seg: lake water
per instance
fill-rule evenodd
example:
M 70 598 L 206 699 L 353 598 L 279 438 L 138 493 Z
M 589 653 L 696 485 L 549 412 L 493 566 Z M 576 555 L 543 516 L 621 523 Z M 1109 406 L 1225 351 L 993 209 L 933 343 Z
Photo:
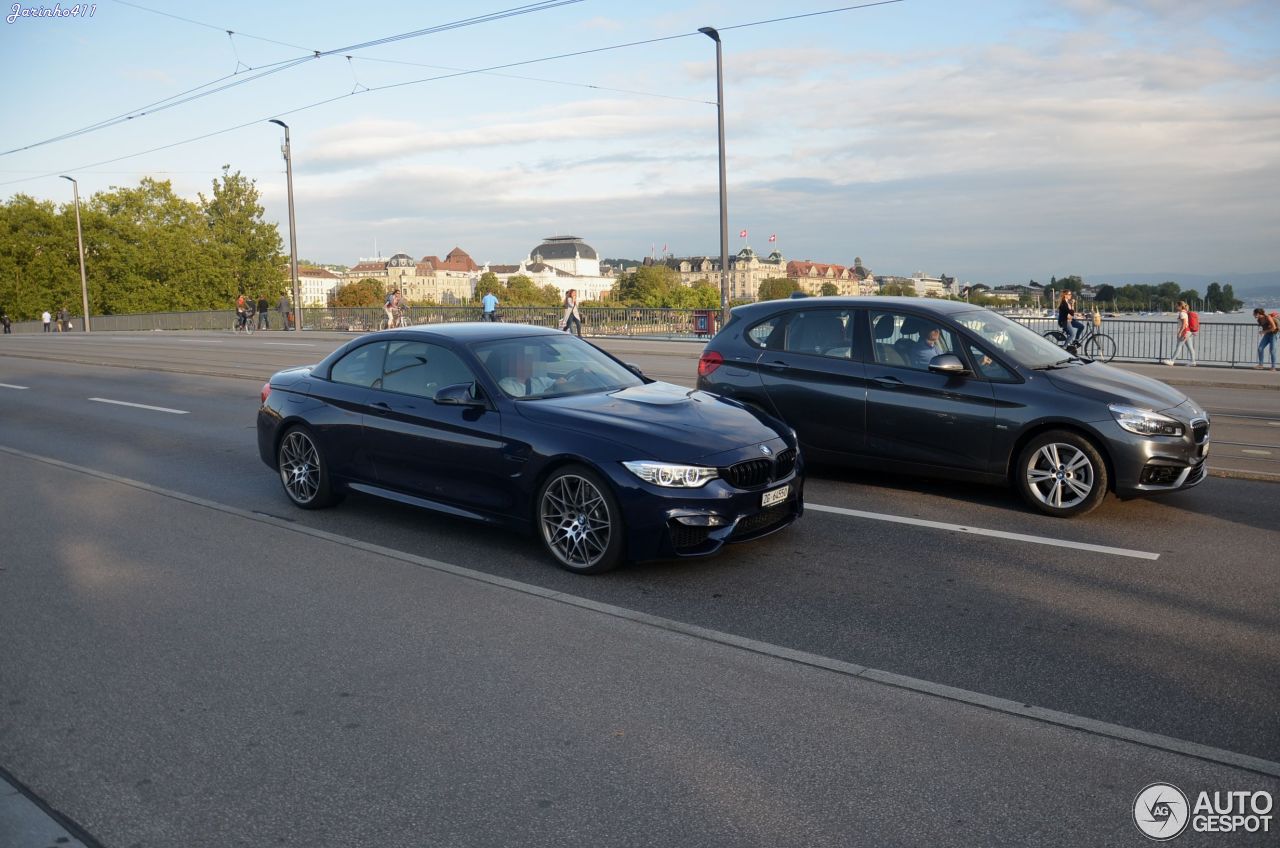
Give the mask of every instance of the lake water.
M 1224 314 L 1200 313 L 1200 331 L 1195 341 L 1198 361 L 1218 365 L 1255 365 L 1258 339 L 1257 325 L 1250 311 Z M 1176 336 L 1179 323 L 1174 313 L 1126 316 L 1114 318 L 1105 318 L 1099 331 L 1112 337 L 1117 343 L 1117 360 L 1154 362 L 1171 356 L 1177 344 Z M 1014 319 L 1041 333 L 1057 328 L 1056 318 L 1019 318 Z

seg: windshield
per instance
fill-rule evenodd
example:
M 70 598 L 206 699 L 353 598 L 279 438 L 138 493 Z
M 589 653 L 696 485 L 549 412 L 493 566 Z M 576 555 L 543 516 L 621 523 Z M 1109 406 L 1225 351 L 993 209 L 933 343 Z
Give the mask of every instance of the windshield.
M 502 391 L 510 397 L 519 399 L 552 398 L 585 393 L 609 391 L 641 385 L 643 381 L 629 370 L 588 343 L 569 335 L 539 335 L 476 344 L 472 348 L 482 365 Z
M 1022 325 L 999 314 L 986 309 L 956 314 L 955 320 L 979 336 L 988 345 L 1023 367 L 1032 368 L 1042 368 L 1060 363 L 1070 355 L 1056 344 Z

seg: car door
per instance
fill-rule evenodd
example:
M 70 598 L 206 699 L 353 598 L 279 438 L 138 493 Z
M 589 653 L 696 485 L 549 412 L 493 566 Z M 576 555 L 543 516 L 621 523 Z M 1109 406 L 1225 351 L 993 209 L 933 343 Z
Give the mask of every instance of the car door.
M 474 381 L 475 376 L 458 354 L 444 345 L 416 340 L 391 340 L 388 345 L 383 374 L 365 423 L 380 486 L 480 513 L 506 512 L 513 506 L 513 488 L 508 481 L 517 464 L 502 435 L 500 414 L 493 408 L 438 404 L 433 399 L 439 388 Z
M 861 312 L 853 308 L 815 307 L 791 312 L 781 348 L 765 348 L 756 365 L 770 400 L 782 419 L 796 429 L 803 447 L 838 453 L 855 453 L 864 450 L 867 391 L 865 365 L 855 354 L 856 331 Z
M 995 398 L 991 384 L 980 376 L 939 374 L 928 371 L 928 362 L 939 353 L 952 353 L 968 364 L 959 334 L 944 321 L 901 311 L 869 310 L 872 350 L 867 365 L 867 450 L 873 456 L 931 466 L 985 472 L 989 466 L 995 415 Z M 932 347 L 928 342 L 936 330 L 937 336 Z
M 309 396 L 323 402 L 322 407 L 309 413 L 308 418 L 335 475 L 351 480 L 370 481 L 375 477 L 364 428 L 366 410 L 379 394 L 374 388 L 381 379 L 387 343 L 379 341 L 358 346 L 332 365 L 327 379 L 312 378 L 309 382 Z

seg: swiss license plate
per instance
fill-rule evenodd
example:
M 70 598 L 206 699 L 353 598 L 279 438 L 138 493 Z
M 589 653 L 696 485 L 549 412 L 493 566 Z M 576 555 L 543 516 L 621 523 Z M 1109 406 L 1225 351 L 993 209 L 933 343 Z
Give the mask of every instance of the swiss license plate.
M 762 507 L 766 508 L 782 502 L 786 500 L 790 491 L 789 484 L 777 489 L 764 493 L 762 497 Z

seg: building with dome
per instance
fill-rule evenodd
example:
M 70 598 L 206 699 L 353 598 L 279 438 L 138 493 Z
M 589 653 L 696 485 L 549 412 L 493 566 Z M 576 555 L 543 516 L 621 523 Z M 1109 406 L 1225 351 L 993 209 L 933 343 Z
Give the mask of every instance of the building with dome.
M 760 285 L 765 279 L 787 277 L 787 263 L 780 251 L 774 250 L 766 257 L 759 257 L 749 245 L 729 257 L 729 277 L 728 296 L 730 300 L 756 300 Z M 670 258 L 663 260 L 645 260 L 645 264 L 665 264 L 680 275 L 681 282 L 685 285 L 691 285 L 700 280 L 708 280 L 718 288 L 720 284 L 720 257 L 703 257 Z
M 563 296 L 571 289 L 576 289 L 580 301 L 599 300 L 614 286 L 615 278 L 601 275 L 599 258 L 595 249 L 576 236 L 552 236 L 546 238 L 530 252 L 528 259 L 514 265 L 486 265 L 479 271 L 494 273 L 501 282 L 506 283 L 512 276 L 523 275 L 531 279 L 536 287 L 554 285 Z

